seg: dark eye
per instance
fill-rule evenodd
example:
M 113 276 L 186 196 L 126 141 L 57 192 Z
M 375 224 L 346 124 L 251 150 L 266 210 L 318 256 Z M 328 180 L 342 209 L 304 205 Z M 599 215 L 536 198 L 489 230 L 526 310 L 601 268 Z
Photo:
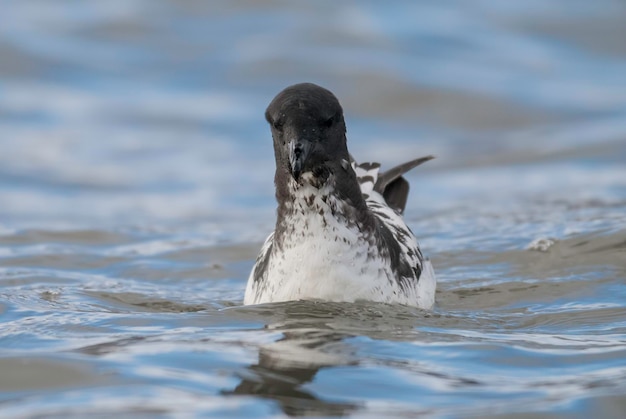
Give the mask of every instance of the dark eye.
M 335 123 L 337 119 L 337 115 L 336 114 L 327 119 L 323 122 L 324 126 L 328 128 L 335 124 Z
M 279 120 L 275 120 L 277 121 L 273 121 L 271 124 L 275 130 L 281 130 L 283 126 L 283 122 Z

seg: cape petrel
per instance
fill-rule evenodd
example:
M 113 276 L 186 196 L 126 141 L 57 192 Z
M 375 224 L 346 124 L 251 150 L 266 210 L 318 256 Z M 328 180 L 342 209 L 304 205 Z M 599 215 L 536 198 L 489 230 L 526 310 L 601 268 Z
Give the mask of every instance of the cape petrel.
M 278 207 L 275 230 L 266 240 L 249 277 L 245 293 L 244 305 L 306 299 L 346 302 L 365 300 L 406 305 L 429 309 L 434 305 L 436 278 L 430 261 L 423 256 L 415 237 L 402 218 L 410 186 L 402 176 L 405 172 L 434 157 L 428 156 L 407 162 L 382 173 L 378 163 L 356 163 L 348 152 L 346 140 L 346 128 L 342 108 L 332 92 L 314 84 L 303 83 L 287 87 L 274 98 L 266 110 L 265 117 L 271 127 L 276 162 L 275 183 Z

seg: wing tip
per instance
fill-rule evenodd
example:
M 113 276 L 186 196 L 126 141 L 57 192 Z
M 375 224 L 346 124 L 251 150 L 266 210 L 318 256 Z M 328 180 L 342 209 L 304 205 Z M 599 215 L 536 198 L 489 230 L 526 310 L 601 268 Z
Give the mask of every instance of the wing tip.
M 404 174 L 416 167 L 422 164 L 435 158 L 435 155 L 430 155 L 422 157 L 400 164 L 384 172 L 379 175 L 374 189 L 382 193 L 383 193 L 386 187 Z

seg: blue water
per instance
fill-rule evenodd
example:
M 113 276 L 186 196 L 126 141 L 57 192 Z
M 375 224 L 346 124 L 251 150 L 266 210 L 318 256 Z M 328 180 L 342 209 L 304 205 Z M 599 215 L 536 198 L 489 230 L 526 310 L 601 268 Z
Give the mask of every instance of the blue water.
M 276 417 L 310 415 L 318 417 L 624 417 L 626 413 L 626 37 L 626 5 L 616 0 L 585 1 L 307 2 L 216 2 L 151 0 L 75 1 L 0 1 L 0 417 L 188 417 Z M 290 83 L 312 81 L 333 90 L 345 108 L 350 151 L 357 159 L 390 165 L 429 153 L 438 157 L 407 176 L 412 188 L 405 216 L 439 275 L 437 306 L 432 312 L 374 304 L 299 302 L 242 308 L 245 282 L 263 240 L 273 228 L 275 211 L 271 138 L 262 113 L 273 96 Z

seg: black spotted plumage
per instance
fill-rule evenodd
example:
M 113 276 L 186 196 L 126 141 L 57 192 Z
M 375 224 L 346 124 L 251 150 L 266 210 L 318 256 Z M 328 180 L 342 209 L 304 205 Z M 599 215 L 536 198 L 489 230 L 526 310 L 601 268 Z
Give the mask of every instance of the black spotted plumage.
M 251 304 L 300 299 L 315 299 L 337 301 L 370 300 L 429 308 L 433 306 L 436 281 L 430 262 L 424 258 L 415 237 L 402 218 L 408 195 L 409 185 L 402 175 L 423 162 L 430 160 L 431 156 L 413 160 L 381 173 L 379 163 L 362 163 L 357 165 L 348 152 L 343 111 L 337 99 L 330 91 L 309 82 L 287 87 L 275 97 L 264 113 L 271 128 L 276 162 L 275 185 L 278 205 L 276 227 L 265 243 L 250 275 L 244 299 L 244 304 Z

